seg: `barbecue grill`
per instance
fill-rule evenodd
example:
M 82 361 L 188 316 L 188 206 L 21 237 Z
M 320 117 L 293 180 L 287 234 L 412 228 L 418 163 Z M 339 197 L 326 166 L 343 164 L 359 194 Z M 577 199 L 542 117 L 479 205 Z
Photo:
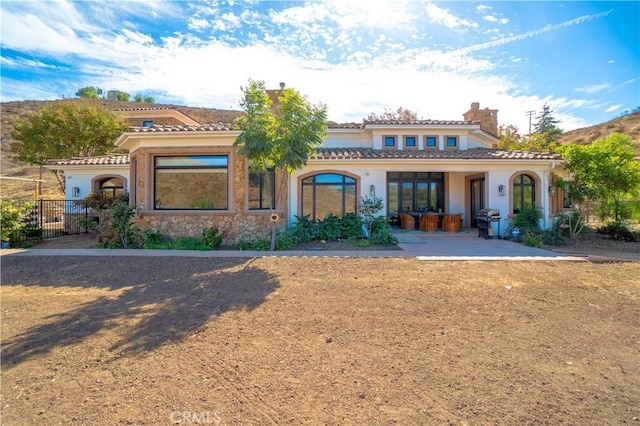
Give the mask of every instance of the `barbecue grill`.
M 495 237 L 494 235 L 492 223 L 497 222 L 498 226 L 498 230 L 497 235 L 500 239 L 500 222 L 501 218 L 499 209 L 485 208 L 487 209 L 481 209 L 475 218 L 476 218 L 478 230 L 478 237 L 483 237 L 486 239 Z

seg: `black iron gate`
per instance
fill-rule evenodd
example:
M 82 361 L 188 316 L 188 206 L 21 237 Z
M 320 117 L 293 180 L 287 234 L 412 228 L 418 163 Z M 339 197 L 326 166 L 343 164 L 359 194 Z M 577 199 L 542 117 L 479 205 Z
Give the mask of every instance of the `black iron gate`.
M 12 241 L 24 241 L 51 238 L 66 235 L 73 235 L 77 234 L 88 233 L 92 226 L 92 223 L 95 219 L 88 209 L 81 201 L 75 200 L 44 200 L 42 199 L 32 203 L 32 207 L 27 212 L 23 219 L 22 227 L 18 233 L 12 237 Z

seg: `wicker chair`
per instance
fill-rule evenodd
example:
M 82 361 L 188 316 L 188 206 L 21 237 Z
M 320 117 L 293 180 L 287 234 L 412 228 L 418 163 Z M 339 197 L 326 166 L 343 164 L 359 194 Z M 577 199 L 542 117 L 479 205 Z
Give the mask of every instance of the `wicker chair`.
M 415 224 L 415 219 L 412 215 L 404 213 L 400 213 L 401 228 L 403 229 L 410 230 L 415 230 L 416 222 Z
M 446 214 L 443 219 L 443 230 L 446 232 L 460 232 L 461 228 L 461 214 Z
M 439 216 L 436 214 L 426 214 L 421 217 L 420 227 L 421 231 L 430 232 L 436 232 L 438 229 L 438 222 Z

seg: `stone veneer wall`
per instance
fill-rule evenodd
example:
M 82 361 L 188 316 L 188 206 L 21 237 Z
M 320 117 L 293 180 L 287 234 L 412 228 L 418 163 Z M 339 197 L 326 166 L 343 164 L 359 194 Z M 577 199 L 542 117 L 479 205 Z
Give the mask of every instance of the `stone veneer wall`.
M 143 210 L 138 217 L 138 226 L 143 230 L 154 228 L 163 234 L 174 237 L 179 236 L 199 236 L 204 229 L 216 227 L 222 231 L 225 245 L 235 245 L 241 240 L 252 240 L 260 238 L 270 238 L 271 232 L 270 211 L 254 211 L 246 209 L 246 184 L 245 180 L 247 171 L 246 158 L 238 155 L 233 155 L 233 175 L 232 190 L 234 207 L 232 211 L 163 211 Z M 147 163 L 145 148 L 141 148 L 136 151 L 137 163 L 137 199 L 140 207 L 141 201 L 146 199 L 146 179 L 153 171 L 146 172 L 145 167 Z M 280 217 L 278 224 L 278 229 L 286 228 L 286 218 L 282 210 L 276 210 Z M 286 212 L 286 202 L 280 202 L 284 209 Z M 287 190 L 285 185 L 283 192 L 283 198 Z

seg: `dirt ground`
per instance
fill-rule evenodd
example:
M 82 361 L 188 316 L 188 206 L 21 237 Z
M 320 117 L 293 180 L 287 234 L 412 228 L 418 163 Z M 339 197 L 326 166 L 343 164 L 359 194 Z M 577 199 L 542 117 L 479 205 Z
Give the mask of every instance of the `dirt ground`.
M 306 424 L 454 424 L 640 424 L 640 263 L 536 262 L 428 262 L 411 259 L 322 258 L 279 258 L 37 257 L 1 257 L 2 425 L 223 424 L 227 425 Z

